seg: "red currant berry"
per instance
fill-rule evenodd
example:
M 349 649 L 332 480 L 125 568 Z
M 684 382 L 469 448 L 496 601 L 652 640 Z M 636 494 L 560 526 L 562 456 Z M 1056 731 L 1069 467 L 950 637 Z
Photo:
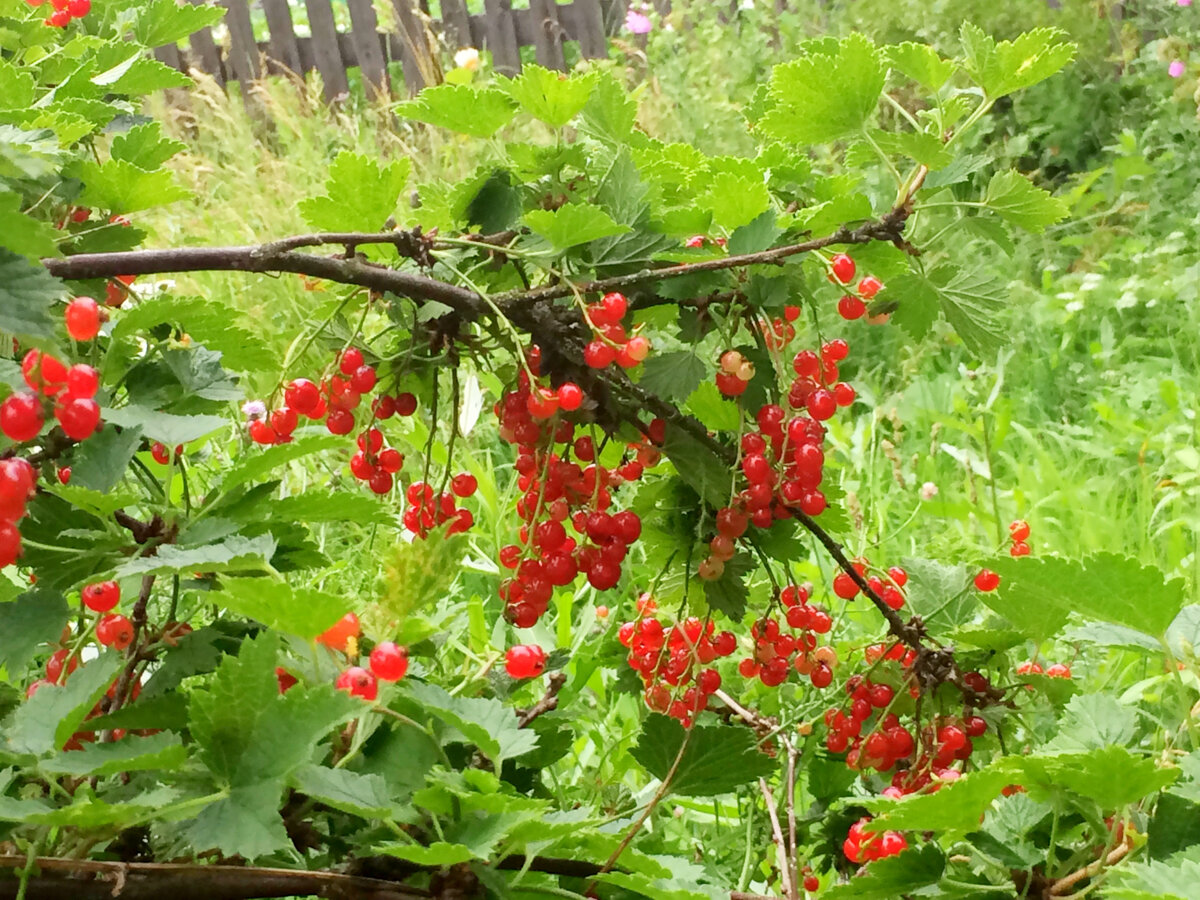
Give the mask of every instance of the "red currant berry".
M 64 485 L 69 484 L 72 472 L 71 467 L 59 467 L 56 472 L 56 476 L 59 482 Z
M 847 600 L 853 599 L 859 592 L 860 588 L 853 578 L 846 572 L 840 572 L 834 577 L 833 584 L 833 591 L 839 598 Z
M 505 661 L 505 667 L 508 674 L 515 679 L 525 679 L 539 676 L 544 672 L 546 656 L 544 651 L 538 645 L 516 645 L 507 651 Z
M 1016 520 L 1010 523 L 1009 529 L 1011 538 L 1014 542 L 1025 541 L 1029 538 L 1031 531 L 1029 524 L 1026 520 Z
M 79 297 L 69 303 L 64 314 L 66 328 L 69 336 L 76 341 L 90 341 L 99 333 L 101 322 L 100 307 L 92 297 Z
M 255 420 L 249 423 L 248 432 L 250 437 L 253 442 L 261 445 L 272 445 L 277 442 L 278 436 L 274 430 L 266 421 L 260 420 Z
M 616 360 L 617 353 L 616 349 L 604 341 L 598 339 L 591 341 L 584 349 L 584 361 L 591 369 L 604 369 Z
M 336 682 L 337 689 L 345 691 L 356 697 L 368 701 L 374 701 L 378 694 L 378 680 L 375 674 L 364 668 L 356 666 L 347 669 L 340 674 Z
M 559 405 L 564 411 L 573 411 L 578 409 L 582 403 L 584 395 L 582 389 L 577 385 L 572 382 L 564 382 L 558 389 L 557 394 Z
M 355 423 L 355 419 L 353 413 L 343 409 L 335 409 L 329 412 L 326 422 L 326 427 L 329 432 L 336 435 L 343 435 L 348 434 L 354 429 Z
M 1023 541 L 1017 541 L 1010 546 L 1010 555 L 1013 557 L 1021 557 L 1029 555 L 1031 551 L 1029 544 Z
M 87 585 L 81 590 L 81 598 L 84 606 L 96 612 L 106 613 L 113 609 L 119 602 L 121 593 L 118 583 L 114 581 L 106 581 Z
M 845 295 L 838 301 L 837 308 L 838 314 L 845 320 L 850 321 L 861 318 L 866 313 L 866 306 L 864 302 L 856 296 L 850 295 Z
M 85 364 L 78 364 L 73 366 L 67 371 L 66 382 L 66 392 L 68 397 L 89 399 L 95 396 L 98 389 L 100 377 L 98 372 L 93 368 Z
M 339 368 L 342 374 L 349 376 L 354 374 L 364 363 L 364 358 L 361 350 L 354 348 L 349 348 L 342 354 L 339 364 Z
M 869 275 L 860 280 L 858 287 L 858 293 L 864 299 L 872 299 L 883 287 L 882 282 L 873 275 Z
M 989 592 L 994 590 L 999 586 L 1001 579 L 999 575 L 987 569 L 983 569 L 975 576 L 974 581 L 975 587 L 982 592 Z
M 394 480 L 392 474 L 384 470 L 379 469 L 370 476 L 368 483 L 370 490 L 376 494 L 382 495 L 391 491 L 393 486 Z
M 55 417 L 66 436 L 76 441 L 81 441 L 91 436 L 99 425 L 101 413 L 100 406 L 91 398 L 75 397 L 68 400 L 55 408 Z
M 451 482 L 451 487 L 454 494 L 461 498 L 466 498 L 475 494 L 478 486 L 477 479 L 472 475 L 468 473 L 461 473 L 453 478 Z
M 335 650 L 344 652 L 350 638 L 358 636 L 360 629 L 359 619 L 355 613 L 349 612 L 341 619 L 317 638 L 319 642 Z
M 40 402 L 34 395 L 26 393 L 13 393 L 0 406 L 0 429 L 6 437 L 15 442 L 22 442 L 32 440 L 40 433 L 43 423 L 43 415 Z
M 830 264 L 832 275 L 840 284 L 847 284 L 854 278 L 856 271 L 856 266 L 852 258 L 845 254 L 837 254 L 831 259 Z
M 88 14 L 91 10 L 92 0 L 68 0 L 67 11 L 72 18 L 82 18 Z
M 362 365 L 353 372 L 350 379 L 350 384 L 352 388 L 360 393 L 368 393 L 374 388 L 377 382 L 377 375 L 376 371 L 373 367 L 366 365 Z
M 371 652 L 369 659 L 370 670 L 381 680 L 388 681 L 398 681 L 406 675 L 408 668 L 408 657 L 406 648 L 389 641 L 378 643 Z
M 302 414 L 307 415 L 316 409 L 320 402 L 320 390 L 314 382 L 304 378 L 293 380 L 285 390 L 284 395 L 287 406 Z
M 128 618 L 122 615 L 109 615 L 102 618 L 97 622 L 96 633 L 97 640 L 104 646 L 109 646 L 118 651 L 124 650 L 133 642 L 134 632 L 132 624 Z
M 903 568 L 896 566 L 892 566 L 887 571 L 888 576 L 897 587 L 904 587 L 908 579 L 908 574 Z

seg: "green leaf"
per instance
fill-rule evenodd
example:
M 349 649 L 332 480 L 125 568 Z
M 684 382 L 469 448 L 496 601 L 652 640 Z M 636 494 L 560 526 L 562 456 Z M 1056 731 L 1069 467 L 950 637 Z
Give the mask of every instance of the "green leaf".
M 858 32 L 836 43 L 831 41 L 815 42 L 820 50 L 775 67 L 770 80 L 770 98 L 776 102 L 756 125 L 759 132 L 782 141 L 802 144 L 828 142 L 860 131 L 874 115 L 885 83 L 886 73 L 879 51 L 869 39 Z
M 191 442 L 228 426 L 227 420 L 219 416 L 207 415 L 181 415 L 159 411 L 136 404 L 130 404 L 114 409 L 103 408 L 103 421 L 129 429 L 139 429 L 146 438 L 160 442 L 170 447 Z
M 925 132 L 889 132 L 877 130 L 873 132 L 873 140 L 890 156 L 903 155 L 933 170 L 941 169 L 948 165 L 954 157 L 939 136 Z
M 235 401 L 244 398 L 244 392 L 222 365 L 222 354 L 211 350 L 201 345 L 195 345 L 187 349 L 171 349 L 162 354 L 163 363 L 189 394 L 206 400 L 221 401 Z
M 7 249 L 0 247 L 0 331 L 20 337 L 47 339 L 54 336 L 53 323 L 49 313 L 50 306 L 67 294 L 65 286 L 40 266 Z
M 110 686 L 125 660 L 122 654 L 106 651 L 98 658 L 80 667 L 68 677 L 65 685 L 44 685 L 29 699 L 18 707 L 7 721 L 0 736 L 6 751 L 19 754 L 45 755 L 64 746 Z
M 697 388 L 705 376 L 707 367 L 693 350 L 683 349 L 650 356 L 643 365 L 642 377 L 638 383 L 643 388 L 667 401 L 683 401 Z
M 712 211 L 713 223 L 731 231 L 747 225 L 766 212 L 770 204 L 770 195 L 766 185 L 761 179 L 753 179 L 731 172 L 718 171 L 709 175 L 707 179 L 707 188 L 695 201 L 698 208 Z
M 408 158 L 398 159 L 384 166 L 364 155 L 342 150 L 330 166 L 325 188 L 325 195 L 301 201 L 298 208 L 302 216 L 309 225 L 318 230 L 351 232 L 356 231 L 375 232 L 384 228 L 387 221 L 397 210 L 399 199 L 410 174 L 411 162 Z
M 0 602 L 0 665 L 6 669 L 11 678 L 22 672 L 40 645 L 56 641 L 72 615 L 63 594 L 42 588 L 35 588 L 8 602 Z
M 178 153 L 186 149 L 186 144 L 163 136 L 160 122 L 152 122 L 136 126 L 123 134 L 116 136 L 111 143 L 110 153 L 113 158 L 121 159 L 145 169 L 156 168 Z
M 133 26 L 133 36 L 145 47 L 152 48 L 175 43 L 219 22 L 226 11 L 222 7 L 205 5 L 197 6 L 181 5 L 172 0 L 150 0 L 134 6 L 138 14 Z
M 934 92 L 938 91 L 954 72 L 955 66 L 953 61 L 944 59 L 929 45 L 912 42 L 904 42 L 885 47 L 884 51 L 887 61 L 891 66 L 918 83 Z
M 378 607 L 386 613 L 387 620 L 404 622 L 410 618 L 418 618 L 414 614 L 429 607 L 446 595 L 461 569 L 467 552 L 465 535 L 447 535 L 445 526 L 430 532 L 423 541 L 397 541 L 384 557 L 384 588 L 377 601 Z
M 1176 768 L 1160 768 L 1154 759 L 1136 756 L 1123 746 L 1109 746 L 1086 753 L 1065 753 L 1052 756 L 1031 756 L 1010 758 L 1024 771 L 1021 780 L 1034 799 L 1051 798 L 1064 789 L 1092 800 L 1104 810 L 1110 811 L 1140 800 L 1170 784 L 1178 778 L 1180 770 Z
M 626 233 L 631 230 L 629 226 L 618 224 L 602 208 L 580 203 L 568 203 L 555 210 L 532 210 L 524 215 L 523 220 L 535 234 L 542 236 L 558 251 L 603 238 Z
M 269 533 L 251 538 L 235 535 L 218 542 L 193 548 L 185 548 L 170 544 L 161 546 L 155 556 L 130 558 L 116 568 L 114 577 L 121 579 L 150 575 L 188 575 L 199 572 L 206 573 L 236 570 L 265 570 L 276 547 L 275 541 Z
M 730 468 L 710 449 L 689 432 L 677 426 L 668 426 L 663 449 L 664 453 L 672 463 L 681 478 L 703 498 L 719 508 L 728 502 L 732 477 Z M 704 421 L 711 427 L 716 427 L 710 419 L 705 416 Z
M 710 886 L 688 883 L 676 878 L 654 878 L 643 874 L 620 872 L 609 872 L 596 877 L 596 880 L 654 900 L 726 900 L 730 893 Z
M 555 128 L 563 127 L 586 105 L 596 81 L 590 74 L 569 76 L 532 64 L 525 64 L 520 76 L 507 82 L 506 88 L 510 96 L 517 101 L 524 110 L 536 118 Z
M 282 784 L 277 782 L 261 782 L 233 788 L 226 797 L 206 806 L 181 827 L 182 834 L 195 850 L 201 853 L 216 850 L 227 856 L 234 855 L 251 860 L 293 847 L 279 813 Z
M 964 50 L 966 70 L 991 101 L 1042 81 L 1060 70 L 1074 58 L 1075 45 L 1061 41 L 1066 35 L 1056 28 L 1038 28 L 1022 34 L 1012 41 L 997 42 L 977 26 L 969 22 L 963 22 L 960 34 Z
M 871 862 L 847 883 L 835 885 L 822 893 L 823 900 L 894 900 L 899 897 L 911 895 L 919 888 L 936 883 L 941 878 L 945 868 L 945 859 L 943 853 L 935 843 L 929 843 L 917 848 L 910 848 L 897 855 Z
M 1046 752 L 1079 752 L 1102 748 L 1111 745 L 1134 746 L 1137 730 L 1137 714 L 1134 708 L 1124 705 L 1116 698 L 1107 694 L 1080 694 L 1071 698 L 1066 705 L 1057 736 L 1043 747 Z
M 387 782 L 380 776 L 314 765 L 305 765 L 293 772 L 290 780 L 291 786 L 306 796 L 336 809 L 365 818 L 380 818 L 390 816 L 392 807 Z
M 1185 586 L 1180 579 L 1167 580 L 1161 570 L 1112 553 L 1099 553 L 1079 561 L 1055 557 L 1011 559 L 1006 557 L 997 559 L 987 565 L 1003 577 L 1000 589 L 983 596 L 983 600 L 1019 627 L 1023 625 L 1019 610 L 1034 606 L 1043 608 L 1046 617 L 1063 622 L 1072 611 L 1086 618 L 1122 625 L 1156 637 L 1163 637 L 1172 621 L 1184 606 Z
M 592 91 L 582 110 L 581 120 L 578 127 L 581 132 L 603 141 L 618 143 L 626 143 L 631 133 L 636 119 L 637 103 L 612 73 L 608 71 L 597 71 Z
M 63 753 L 38 765 L 44 772 L 79 776 L 84 775 L 111 775 L 119 772 L 178 768 L 187 760 L 187 752 L 177 735 L 161 733 L 145 737 L 129 737 L 110 743 L 94 743 L 85 745 L 82 750 Z
M 159 696 L 140 699 L 110 714 L 104 715 L 88 720 L 90 727 L 96 729 L 123 728 L 128 730 L 155 729 L 178 731 L 185 730 L 187 723 L 187 699 L 182 693 L 173 692 Z
M 951 565 L 931 560 L 904 557 L 902 564 L 910 577 L 905 589 L 907 606 L 925 622 L 938 623 L 935 627 L 953 627 L 972 622 L 978 605 L 972 586 L 973 572 L 964 565 Z
M 1193 858 L 1185 858 L 1169 863 L 1155 861 L 1127 863 L 1110 868 L 1104 891 L 1105 900 L 1193 900 L 1197 885 L 1200 881 L 1200 860 Z
M 312 640 L 329 628 L 345 615 L 347 608 L 347 599 L 304 587 L 293 588 L 290 584 L 268 578 L 223 579 L 221 593 L 214 596 L 214 600 L 233 613 L 253 619 L 272 629 Z
M 226 304 L 197 297 L 185 298 L 172 294 L 141 300 L 135 308 L 124 311 L 113 331 L 114 339 L 128 339 L 162 323 L 170 323 L 208 349 L 221 351 L 223 363 L 240 371 L 268 371 L 275 377 L 279 360 L 259 336 L 252 331 L 249 325 Z
M 670 784 L 670 791 L 681 796 L 714 796 L 731 792 L 738 787 L 775 771 L 777 764 L 758 749 L 753 731 L 739 726 L 694 726 L 688 743 Z M 645 720 L 637 746 L 629 752 L 649 773 L 660 780 L 664 780 L 675 762 L 685 737 L 685 731 L 677 721 L 666 716 L 653 714 Z
M 17 193 L 0 192 L 0 245 L 8 250 L 26 257 L 34 262 L 43 257 L 50 257 L 59 255 L 56 237 L 59 233 L 48 223 L 33 219 L 23 213 L 21 209 L 23 205 L 21 197 Z
M 71 487 L 78 487 L 106 493 L 111 491 L 122 479 L 141 442 L 141 433 L 139 429 L 107 427 L 78 446 L 71 463 Z
M 777 225 L 777 217 L 773 210 L 768 209 L 752 221 L 736 229 L 730 236 L 728 243 L 728 250 L 731 255 L 736 255 L 757 252 L 770 248 L 783 232 Z M 782 279 L 760 279 L 760 281 L 782 281 Z
M 303 493 L 284 498 L 269 504 L 266 508 L 271 518 L 287 522 L 352 522 L 364 525 L 380 524 L 385 525 L 394 523 L 395 517 L 377 497 L 364 494 L 352 494 L 342 490 L 310 490 Z
M 344 447 L 345 441 L 334 435 L 310 435 L 296 438 L 293 442 L 268 448 L 260 453 L 248 452 L 240 455 L 237 459 L 224 473 L 221 484 L 222 490 L 227 491 L 244 484 L 258 480 L 275 469 L 313 454 Z
M 455 865 L 468 862 L 475 858 L 473 853 L 462 845 L 443 842 L 436 842 L 428 846 L 405 843 L 378 844 L 372 847 L 372 852 L 387 855 L 411 862 L 420 866 L 441 867 Z
M 1167 637 L 1167 643 L 1172 653 L 1181 658 L 1187 659 L 1197 654 L 1197 650 L 1200 646 L 1200 605 L 1189 605 L 1182 608 L 1168 628 Z
M 469 743 L 474 745 L 490 759 L 499 771 L 504 760 L 517 757 L 536 748 L 538 739 L 536 733 L 529 729 L 521 729 L 512 709 L 495 699 L 454 697 L 438 686 L 417 682 L 408 684 L 409 693 L 425 710 L 458 731 Z
M 970 350 L 981 357 L 990 357 L 1005 340 L 1006 335 L 1002 327 L 995 319 L 1004 306 L 1004 285 L 982 269 L 965 270 L 951 265 L 944 265 L 929 275 L 929 281 L 937 292 L 943 314 Z
M 488 138 L 509 122 L 515 113 L 515 102 L 503 91 L 496 88 L 478 88 L 466 85 L 445 84 L 426 88 L 413 100 L 396 104 L 397 114 L 478 138 Z
M 85 183 L 80 203 L 117 213 L 137 212 L 189 198 L 191 193 L 178 184 L 171 170 L 161 169 L 148 171 L 121 159 L 111 159 L 102 164 L 89 160 L 79 163 L 78 178 Z
M 989 182 L 983 203 L 1006 221 L 1033 233 L 1041 233 L 1046 227 L 1066 217 L 1069 211 L 1065 203 L 1031 182 L 1017 171 L 1010 170 L 995 173 Z
M 139 50 L 117 65 L 91 78 L 91 83 L 105 88 L 106 93 L 136 96 L 171 88 L 176 88 L 192 85 L 191 79 L 185 74 L 164 63 L 145 55 Z M 143 166 L 143 168 L 156 168 L 157 163 L 153 166 Z
M 21 109 L 33 107 L 36 96 L 36 79 L 31 72 L 17 66 L 7 59 L 0 59 L 0 108 Z
M 897 830 L 935 831 L 951 837 L 972 832 L 979 827 L 980 819 L 996 797 L 1000 796 L 1002 789 L 1013 781 L 1013 774 L 1002 764 L 966 774 L 951 783 L 943 784 L 936 792 L 910 796 L 898 799 L 872 798 L 864 802 L 876 815 L 870 826 L 870 831 Z
M 1088 643 L 1108 647 L 1120 647 L 1137 650 L 1146 653 L 1160 653 L 1163 647 L 1157 640 L 1139 631 L 1123 626 L 1100 622 L 1090 622 L 1082 625 L 1069 627 L 1063 632 L 1062 639 L 1069 643 Z
M 1156 859 L 1164 859 L 1172 854 L 1200 844 L 1200 802 L 1167 790 L 1162 794 L 1156 804 L 1147 831 L 1149 854 Z
M 704 595 L 709 606 L 724 613 L 734 621 L 739 621 L 745 616 L 748 593 L 746 577 L 755 567 L 754 558 L 747 553 L 739 552 L 725 564 L 721 578 L 703 581 Z

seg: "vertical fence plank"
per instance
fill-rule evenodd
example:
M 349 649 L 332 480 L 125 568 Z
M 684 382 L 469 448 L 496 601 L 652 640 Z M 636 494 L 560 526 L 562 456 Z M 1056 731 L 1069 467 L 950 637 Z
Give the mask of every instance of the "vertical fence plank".
M 349 90 L 345 64 L 340 51 L 337 32 L 330 0 L 304 0 L 310 26 L 313 55 L 316 66 L 322 77 L 324 85 L 324 97 L 327 102 L 332 102 L 341 95 L 347 94 Z
M 369 98 L 374 99 L 388 96 L 389 88 L 382 41 L 377 29 L 378 23 L 371 0 L 348 0 L 352 26 L 352 37 L 357 53 L 359 65 Z
M 271 58 L 291 72 L 302 76 L 303 69 L 296 36 L 293 25 L 288 0 L 260 0 L 266 17 L 270 34 L 269 47 L 269 54 Z
M 566 67 L 562 43 L 563 29 L 559 19 L 556 0 L 530 0 L 530 12 L 532 20 L 534 45 L 538 64 L 546 68 L 565 71 Z
M 493 58 L 493 65 L 498 73 L 512 77 L 520 73 L 521 63 L 512 11 L 511 0 L 485 0 L 485 14 L 487 22 L 487 43 Z
M 453 49 L 473 46 L 469 15 L 464 0 L 442 0 L 441 7 L 443 18 L 443 26 L 448 46 Z
M 182 58 L 176 45 L 172 44 L 158 47 L 154 51 L 155 58 L 177 70 L 181 71 L 185 71 Z
M 224 87 L 226 83 L 226 76 L 220 53 L 215 42 L 211 29 L 206 27 L 192 34 L 189 39 L 189 43 L 196 62 L 201 70 L 211 75 L 218 84 Z M 202 5 L 206 0 L 188 0 L 194 5 Z
M 412 7 L 411 0 L 393 0 L 393 5 L 396 11 L 399 28 L 397 39 L 400 44 L 400 55 L 406 86 L 410 94 L 414 94 L 435 78 L 432 52 L 427 37 L 424 18 Z
M 599 0 L 574 0 L 573 7 L 576 14 L 577 34 L 573 35 L 580 45 L 580 49 L 584 58 L 607 58 L 608 54 L 604 23 Z
M 259 51 L 254 38 L 247 0 L 221 0 L 222 5 L 226 7 L 227 13 L 224 20 L 230 36 L 230 45 L 228 57 L 233 74 L 245 89 L 261 75 Z

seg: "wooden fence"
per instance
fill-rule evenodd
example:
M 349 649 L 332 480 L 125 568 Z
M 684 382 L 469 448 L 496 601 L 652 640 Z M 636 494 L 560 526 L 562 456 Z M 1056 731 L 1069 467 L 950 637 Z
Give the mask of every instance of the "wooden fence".
M 607 57 L 605 17 L 624 16 L 623 0 L 575 0 L 561 5 L 553 0 L 529 0 L 529 8 L 513 10 L 511 0 L 484 0 L 484 14 L 469 14 L 465 0 L 440 0 L 441 19 L 430 17 L 427 0 L 390 0 L 398 29 L 393 33 L 381 33 L 372 0 L 343 0 L 348 7 L 351 27 L 349 34 L 337 31 L 332 0 L 304 0 L 311 37 L 297 37 L 288 0 L 219 0 L 227 11 L 223 22 L 229 41 L 218 43 L 210 28 L 191 35 L 186 51 L 172 44 L 156 49 L 156 58 L 184 72 L 194 68 L 210 74 L 222 85 L 235 80 L 244 86 L 266 74 L 303 74 L 316 69 L 322 77 L 325 99 L 331 101 L 348 91 L 347 69 L 360 68 L 366 90 L 377 97 L 417 90 L 440 79 L 440 47 L 452 50 L 469 47 L 491 51 L 493 67 L 502 74 L 517 75 L 521 68 L 520 47 L 534 46 L 537 63 L 548 68 L 565 70 L 564 42 L 575 41 L 583 58 Z M 267 42 L 255 42 L 250 6 L 261 6 L 270 33 Z M 405 85 L 400 90 L 390 83 L 388 65 L 399 61 Z

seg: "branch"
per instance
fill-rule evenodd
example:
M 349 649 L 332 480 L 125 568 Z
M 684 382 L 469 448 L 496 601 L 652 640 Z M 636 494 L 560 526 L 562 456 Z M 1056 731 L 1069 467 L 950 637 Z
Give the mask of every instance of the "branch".
M 792 878 L 793 869 L 791 861 L 788 857 L 787 843 L 783 835 L 772 793 L 764 778 L 759 778 L 758 782 L 760 790 L 763 796 L 772 827 L 773 838 L 776 845 L 781 880 L 784 893 L 791 900 L 797 900 Z
M 558 695 L 568 678 L 561 672 L 556 672 L 550 676 L 548 685 L 545 694 L 533 707 L 520 713 L 518 727 L 525 728 L 539 716 L 556 708 L 558 704 Z

